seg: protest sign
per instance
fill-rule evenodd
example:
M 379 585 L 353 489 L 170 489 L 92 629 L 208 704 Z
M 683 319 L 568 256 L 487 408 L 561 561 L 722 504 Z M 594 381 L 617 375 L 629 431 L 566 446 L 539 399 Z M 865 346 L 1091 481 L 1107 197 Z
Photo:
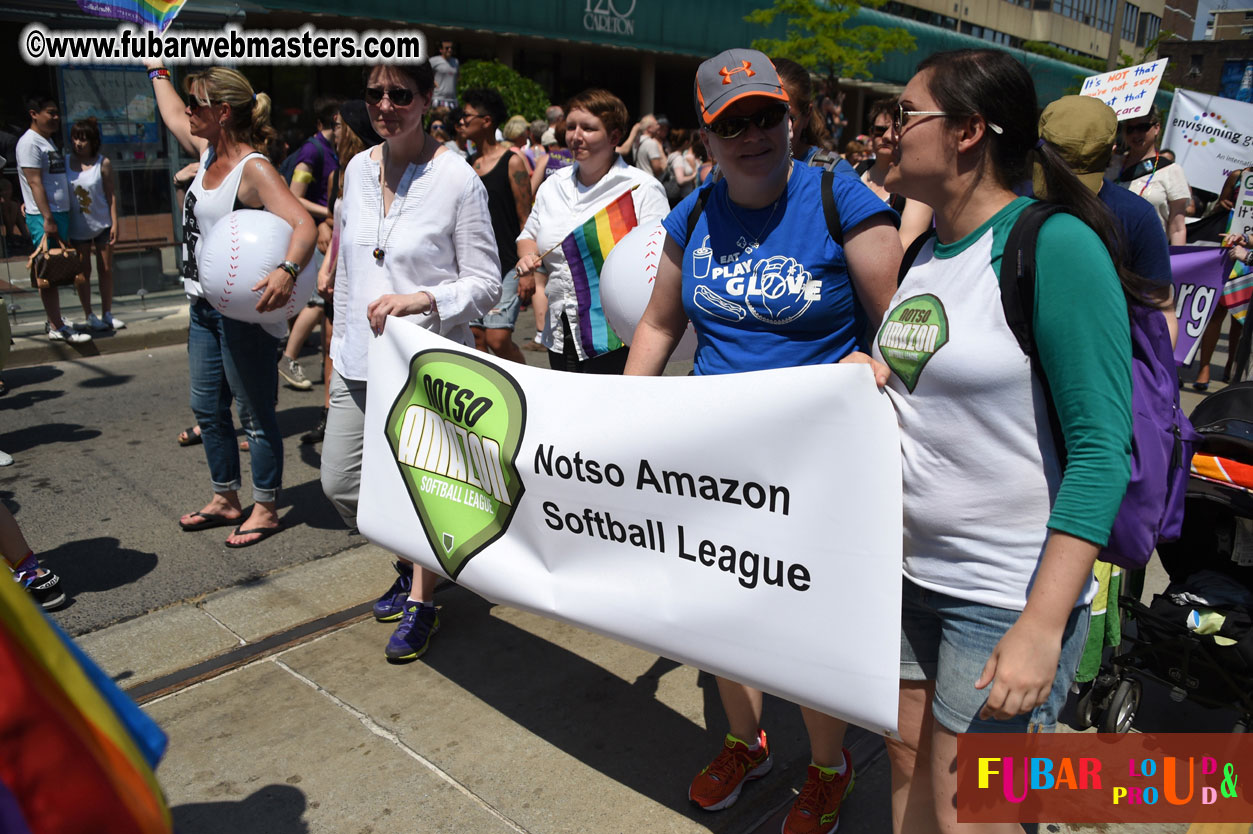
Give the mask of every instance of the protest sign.
M 443 339 L 400 319 L 390 319 L 370 350 L 359 526 L 369 539 L 492 600 L 581 626 L 883 732 L 896 729 L 899 670 L 901 563 L 901 463 L 896 415 L 866 366 L 814 366 L 726 376 L 645 378 L 559 373 L 506 362 Z
M 1220 246 L 1170 246 L 1172 274 L 1175 294 L 1175 308 L 1178 321 L 1178 335 L 1174 356 L 1178 364 L 1187 365 L 1193 361 L 1199 349 L 1200 338 L 1213 315 L 1219 310 L 1219 301 L 1226 275 L 1227 251 Z
M 1228 231 L 1233 234 L 1253 235 L 1253 171 L 1245 171 L 1241 178 L 1240 186 L 1236 195 L 1231 222 Z
M 1153 103 L 1168 61 L 1164 58 L 1159 60 L 1089 77 L 1083 83 L 1080 94 L 1100 99 L 1114 110 L 1119 120 L 1135 118 L 1147 112 Z
M 1182 89 L 1176 89 L 1169 117 L 1163 125 L 1160 146 L 1174 151 L 1191 187 L 1218 193 L 1230 172 L 1253 165 L 1253 105 L 1233 100 Z

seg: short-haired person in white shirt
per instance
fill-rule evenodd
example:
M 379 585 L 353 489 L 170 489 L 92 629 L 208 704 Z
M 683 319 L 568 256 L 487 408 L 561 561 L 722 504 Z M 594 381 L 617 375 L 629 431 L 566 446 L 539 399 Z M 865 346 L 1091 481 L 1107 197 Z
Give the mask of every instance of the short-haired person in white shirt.
M 68 247 L 70 243 L 70 196 L 65 157 L 52 141 L 60 129 L 60 113 L 56 100 L 48 95 L 37 94 L 28 98 L 26 105 L 31 124 L 16 145 L 16 162 L 28 228 L 36 250 L 58 243 Z M 77 343 L 92 341 L 89 334 L 76 332 L 61 316 L 59 288 L 45 287 L 38 290 L 49 321 L 49 339 Z M 87 279 L 80 274 L 75 281 L 81 293 Z
M 615 151 L 626 131 L 627 111 L 623 102 L 610 92 L 592 88 L 575 96 L 566 105 L 566 143 L 574 158 L 574 165 L 553 172 L 538 189 L 534 206 L 518 240 L 518 275 L 520 279 L 538 270 L 547 272 L 546 292 L 549 310 L 542 338 L 553 369 L 589 373 L 619 374 L 625 365 L 628 349 L 624 346 L 608 352 L 594 353 L 579 339 L 580 327 L 578 303 L 571 270 L 559 243 L 577 227 L 630 189 L 638 226 L 648 226 L 662 219 L 670 210 L 663 186 L 654 176 L 625 163 Z
M 322 488 L 348 526 L 356 527 L 364 432 L 368 344 L 383 331 L 389 316 L 401 317 L 473 349 L 475 343 L 468 323 L 490 311 L 501 295 L 501 272 L 484 185 L 466 161 L 423 130 L 423 116 L 431 105 L 435 76 L 429 64 L 369 67 L 364 94 L 370 121 L 383 143 L 352 158 L 344 173 L 344 193 L 337 207 L 340 244 L 334 278 L 334 331 L 331 344 L 333 373 L 321 464 Z M 399 621 L 385 651 L 391 661 L 408 661 L 422 656 L 440 625 L 433 600 L 438 574 L 398 560 L 398 578 L 374 606 L 374 617 L 383 622 Z

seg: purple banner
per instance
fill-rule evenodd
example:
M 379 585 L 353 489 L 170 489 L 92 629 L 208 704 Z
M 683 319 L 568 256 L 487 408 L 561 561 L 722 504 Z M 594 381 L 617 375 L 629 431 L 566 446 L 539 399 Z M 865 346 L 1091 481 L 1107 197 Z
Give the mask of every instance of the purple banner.
M 1177 363 L 1183 365 L 1191 363 L 1199 350 L 1200 338 L 1213 314 L 1226 312 L 1219 304 L 1228 265 L 1227 258 L 1228 250 L 1217 246 L 1170 246 L 1171 264 L 1174 287 L 1176 312 L 1179 323 L 1175 357 Z

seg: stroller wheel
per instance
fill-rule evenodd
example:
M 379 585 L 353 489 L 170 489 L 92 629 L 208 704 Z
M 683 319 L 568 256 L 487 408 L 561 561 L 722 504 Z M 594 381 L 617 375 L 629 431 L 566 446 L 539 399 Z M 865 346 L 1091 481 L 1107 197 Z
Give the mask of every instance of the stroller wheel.
M 1089 729 L 1096 724 L 1100 717 L 1099 699 L 1096 695 L 1096 686 L 1094 682 L 1083 686 L 1082 692 L 1076 703 L 1074 723 L 1075 728 L 1081 730 Z
M 1140 703 L 1141 693 L 1141 685 L 1139 681 L 1133 678 L 1127 678 L 1120 681 L 1101 722 L 1100 731 L 1108 733 L 1124 733 L 1130 730 Z

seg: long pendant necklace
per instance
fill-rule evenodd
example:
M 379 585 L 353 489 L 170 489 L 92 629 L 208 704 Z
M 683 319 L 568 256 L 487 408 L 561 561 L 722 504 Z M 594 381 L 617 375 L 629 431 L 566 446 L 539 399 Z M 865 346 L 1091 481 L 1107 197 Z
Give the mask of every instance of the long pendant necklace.
M 723 192 L 728 212 L 735 221 L 744 232 L 751 245 L 755 249 L 760 247 L 760 238 L 769 227 L 781 201 L 787 190 L 786 183 L 784 190 L 773 203 L 771 212 L 758 234 L 754 235 L 744 224 L 735 212 L 733 204 L 729 196 L 729 189 Z
M 378 225 L 376 232 L 376 246 L 371 254 L 379 262 L 384 261 L 386 243 L 397 223 L 393 222 L 392 227 L 387 230 L 387 234 L 383 237 L 382 230 L 386 216 L 384 205 L 388 152 L 387 145 L 385 142 L 381 152 L 382 162 L 380 176 L 380 213 Z M 410 189 L 405 189 L 403 194 L 397 194 L 394 198 L 392 208 L 398 218 Z M 410 166 L 406 166 L 397 187 L 397 192 L 405 183 L 405 176 Z M 425 145 L 425 135 L 424 135 L 423 149 Z M 422 153 L 419 149 L 419 158 Z
M 1153 167 L 1148 178 L 1139 191 L 1139 196 L 1142 196 L 1151 183 L 1159 166 L 1160 158 L 1160 154 L 1155 152 Z

